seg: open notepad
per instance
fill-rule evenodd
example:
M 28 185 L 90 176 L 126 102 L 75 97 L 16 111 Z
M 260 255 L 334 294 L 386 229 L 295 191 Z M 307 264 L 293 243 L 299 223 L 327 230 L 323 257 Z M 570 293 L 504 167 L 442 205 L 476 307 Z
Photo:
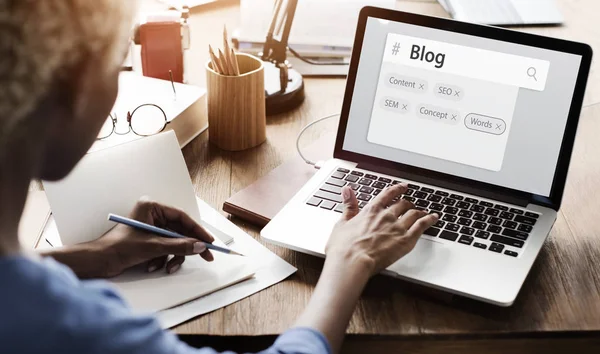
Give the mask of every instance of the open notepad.
M 112 228 L 115 224 L 106 220 L 110 212 L 127 216 L 141 196 L 147 196 L 156 201 L 182 209 L 196 221 L 213 233 L 220 232 L 202 221 L 191 181 L 174 132 L 167 132 L 86 155 L 67 178 L 61 182 L 43 183 L 63 245 L 70 245 L 95 239 Z M 112 280 L 135 311 L 160 311 L 206 295 L 252 277 L 256 270 L 244 257 L 234 256 L 213 252 L 215 260 L 209 263 L 197 256 L 188 256 L 181 269 L 173 275 L 167 275 L 163 270 L 148 274 L 144 268 L 132 269 Z M 221 233 L 215 243 L 223 246 L 232 238 Z

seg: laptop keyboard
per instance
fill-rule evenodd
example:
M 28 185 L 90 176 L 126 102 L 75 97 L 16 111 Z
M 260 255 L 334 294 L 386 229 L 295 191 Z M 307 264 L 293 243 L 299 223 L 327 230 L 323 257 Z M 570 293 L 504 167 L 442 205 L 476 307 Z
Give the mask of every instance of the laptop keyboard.
M 414 183 L 409 183 L 407 192 L 400 197 L 413 203 L 417 209 L 432 213 L 437 213 L 440 217 L 437 223 L 423 234 L 452 242 L 514 257 L 518 257 L 540 215 L 530 211 L 454 193 Z M 341 193 L 341 187 L 348 186 L 355 191 L 361 210 L 371 201 L 386 187 L 400 183 L 400 180 L 374 174 L 367 171 L 338 168 L 306 202 L 308 205 L 340 213 L 344 210 Z

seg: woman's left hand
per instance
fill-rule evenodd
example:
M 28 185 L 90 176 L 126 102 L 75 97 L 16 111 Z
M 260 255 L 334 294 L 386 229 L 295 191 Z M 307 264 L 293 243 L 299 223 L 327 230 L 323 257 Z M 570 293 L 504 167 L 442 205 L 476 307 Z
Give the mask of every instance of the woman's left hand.
M 116 226 L 101 237 L 94 241 L 56 249 L 46 252 L 42 255 L 53 257 L 59 262 L 68 266 L 81 278 L 105 278 L 117 276 L 129 268 L 142 264 L 146 266 L 148 271 L 152 272 L 165 268 L 167 273 L 171 274 L 177 271 L 185 260 L 185 256 L 199 254 L 205 261 L 213 261 L 213 256 L 202 241 L 210 243 L 214 241 L 213 236 L 184 212 L 178 209 L 147 200 L 140 200 L 130 214 L 130 218 L 152 225 L 171 230 L 188 238 L 166 238 L 155 235 L 120 224 Z
M 202 241 L 211 243 L 215 240 L 205 229 L 194 221 L 191 217 L 181 210 L 154 202 L 145 200 L 140 200 L 128 217 L 142 222 L 162 228 L 168 229 L 189 237 L 178 239 L 160 237 L 125 225 L 119 224 L 100 238 L 92 242 L 90 246 L 102 253 L 106 262 L 106 270 L 102 277 L 110 277 L 118 275 L 129 268 L 147 262 L 147 271 L 152 272 L 165 268 L 168 274 L 176 272 L 185 260 L 185 256 L 198 254 L 207 261 L 213 261 L 213 256 Z M 170 255 L 174 256 L 169 260 Z

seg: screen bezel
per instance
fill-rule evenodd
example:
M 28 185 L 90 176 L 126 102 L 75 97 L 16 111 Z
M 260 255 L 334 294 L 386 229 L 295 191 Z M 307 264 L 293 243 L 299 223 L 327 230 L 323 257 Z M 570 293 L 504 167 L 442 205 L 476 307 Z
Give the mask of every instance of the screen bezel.
M 476 190 L 487 191 L 523 199 L 558 210 L 561 202 L 580 114 L 592 58 L 592 48 L 586 44 L 519 32 L 495 27 L 467 23 L 446 19 L 373 7 L 365 7 L 360 12 L 349 70 L 334 152 L 334 158 L 355 162 L 361 165 L 378 166 L 388 171 L 400 171 L 414 175 L 422 176 L 430 180 L 444 180 L 456 185 L 464 185 Z M 534 194 L 423 168 L 391 161 L 349 151 L 343 150 L 345 136 L 363 41 L 368 17 L 415 25 L 486 38 L 573 54 L 581 56 L 581 63 L 569 112 L 549 197 Z

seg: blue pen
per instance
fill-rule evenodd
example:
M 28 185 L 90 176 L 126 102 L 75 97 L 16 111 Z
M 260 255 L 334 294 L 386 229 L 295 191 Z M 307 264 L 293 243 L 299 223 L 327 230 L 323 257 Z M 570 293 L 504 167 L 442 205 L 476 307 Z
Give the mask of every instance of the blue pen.
M 129 226 L 138 229 L 154 234 L 165 237 L 170 238 L 187 238 L 187 237 L 171 231 L 167 230 L 151 225 L 135 220 L 110 213 L 108 216 L 108 220 L 111 221 Z M 243 256 L 245 255 L 234 251 L 230 249 L 214 245 L 208 242 L 200 241 L 204 243 L 208 249 L 220 252 L 227 254 Z

